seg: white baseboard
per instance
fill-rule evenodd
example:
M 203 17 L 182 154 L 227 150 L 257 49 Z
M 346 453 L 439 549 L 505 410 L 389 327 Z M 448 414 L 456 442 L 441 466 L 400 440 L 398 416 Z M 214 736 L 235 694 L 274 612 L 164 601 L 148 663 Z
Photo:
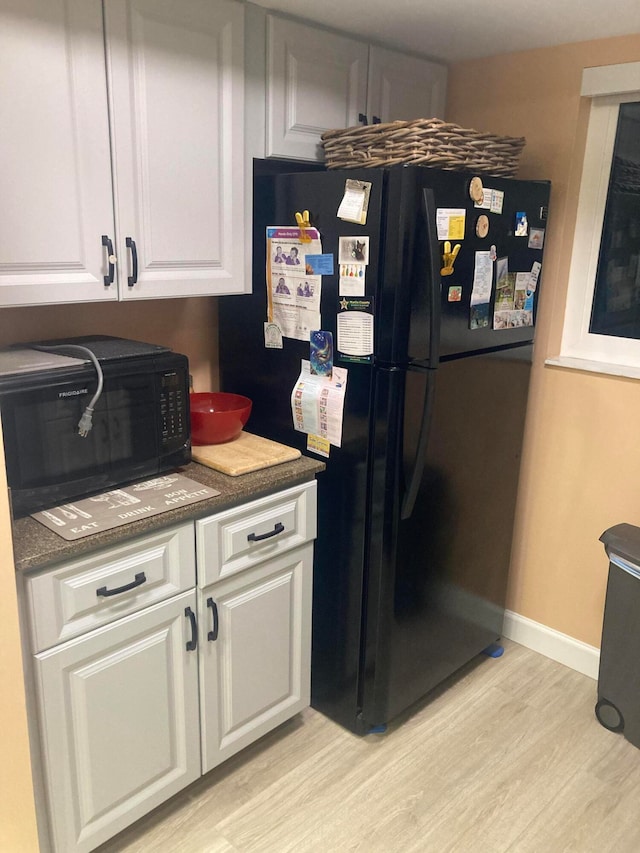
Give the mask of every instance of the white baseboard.
M 503 632 L 505 637 L 563 664 L 585 675 L 597 680 L 600 654 L 599 649 L 520 615 L 508 610 L 505 613 Z

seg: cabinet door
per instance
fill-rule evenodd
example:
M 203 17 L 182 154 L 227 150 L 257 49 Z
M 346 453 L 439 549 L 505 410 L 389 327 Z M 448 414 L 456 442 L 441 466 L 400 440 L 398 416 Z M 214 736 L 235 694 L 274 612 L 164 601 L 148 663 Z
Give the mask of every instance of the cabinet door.
M 372 46 L 369 55 L 369 71 L 367 112 L 370 123 L 378 119 L 384 122 L 434 117 L 443 118 L 446 98 L 447 67 L 418 57 L 404 55 L 395 51 Z
M 106 14 L 108 70 L 111 83 L 113 146 L 121 299 L 191 296 L 242 292 L 244 288 L 244 227 L 243 6 L 230 0 L 110 0 L 105 5 Z M 134 282 L 134 250 L 137 256 L 137 274 Z
M 0 226 L 0 306 L 117 299 L 116 285 L 105 285 L 104 278 L 108 271 L 107 252 L 102 243 L 102 235 L 114 237 L 106 79 L 104 67 L 102 8 L 100 0 L 2 0 L 0 31 Z
M 309 544 L 230 579 L 215 584 L 201 592 L 200 608 L 201 644 L 200 657 L 201 683 L 202 764 L 206 772 L 307 706 L 310 699 L 311 610 L 313 546 Z
M 267 25 L 268 48 L 267 115 L 267 156 L 294 158 L 308 160 L 323 160 L 320 138 L 325 130 L 354 126 L 359 123 L 359 113 L 365 113 L 367 78 L 368 46 L 359 41 L 327 31 L 270 16 Z
M 185 649 L 192 636 L 192 624 L 184 609 L 196 609 L 195 591 L 191 591 L 35 656 L 43 752 L 53 844 L 57 853 L 88 852 L 200 776 L 197 652 Z

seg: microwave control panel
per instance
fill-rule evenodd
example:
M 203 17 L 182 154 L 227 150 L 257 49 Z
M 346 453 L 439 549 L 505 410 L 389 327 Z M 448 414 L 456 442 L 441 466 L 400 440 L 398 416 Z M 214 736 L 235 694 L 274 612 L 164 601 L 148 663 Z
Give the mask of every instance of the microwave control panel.
M 165 372 L 161 378 L 160 403 L 162 443 L 165 447 L 178 439 L 181 444 L 185 441 L 187 433 L 186 396 L 187 392 L 184 372 L 180 370 Z

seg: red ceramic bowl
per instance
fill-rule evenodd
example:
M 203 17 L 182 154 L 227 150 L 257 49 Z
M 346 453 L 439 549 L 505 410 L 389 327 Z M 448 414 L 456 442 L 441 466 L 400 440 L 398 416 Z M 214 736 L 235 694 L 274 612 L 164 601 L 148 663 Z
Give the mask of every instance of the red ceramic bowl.
M 192 444 L 197 445 L 204 445 L 224 443 L 234 439 L 239 435 L 247 421 L 251 412 L 252 402 L 249 398 L 237 394 L 221 392 L 203 392 L 190 394 L 191 430 Z

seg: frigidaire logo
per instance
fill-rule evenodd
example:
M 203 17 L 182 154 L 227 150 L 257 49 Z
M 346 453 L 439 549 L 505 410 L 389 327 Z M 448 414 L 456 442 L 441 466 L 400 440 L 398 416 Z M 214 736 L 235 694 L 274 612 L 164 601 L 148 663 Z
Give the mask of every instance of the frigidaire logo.
M 67 397 L 78 396 L 83 395 L 88 393 L 88 389 L 85 388 L 81 389 L 76 389 L 68 391 L 62 391 L 57 394 L 61 398 Z

